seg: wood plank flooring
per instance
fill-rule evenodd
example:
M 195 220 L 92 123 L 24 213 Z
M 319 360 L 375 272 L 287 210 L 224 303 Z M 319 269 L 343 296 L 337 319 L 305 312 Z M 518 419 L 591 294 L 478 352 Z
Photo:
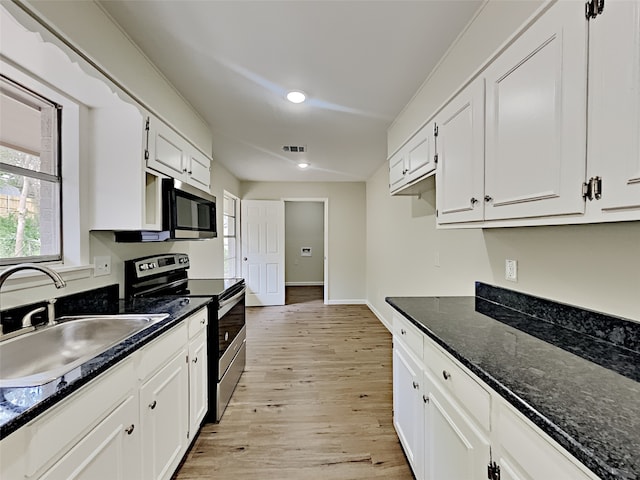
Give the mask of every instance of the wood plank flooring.
M 247 309 L 247 365 L 232 399 L 219 424 L 206 424 L 177 474 L 175 480 L 212 479 L 308 479 L 337 480 L 382 478 L 400 480 L 413 478 L 392 425 L 391 335 L 366 306 L 325 306 L 322 301 L 322 287 L 288 287 L 286 307 L 256 307 Z

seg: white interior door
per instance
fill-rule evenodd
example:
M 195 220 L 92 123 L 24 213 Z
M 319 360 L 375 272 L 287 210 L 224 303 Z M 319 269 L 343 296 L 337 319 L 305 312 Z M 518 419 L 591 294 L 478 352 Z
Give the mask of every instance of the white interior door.
M 246 304 L 250 306 L 284 305 L 285 295 L 284 260 L 285 256 L 284 243 L 284 201 L 248 200 L 243 200 L 241 204 L 242 212 L 241 218 L 242 260 L 242 272 L 247 285 Z

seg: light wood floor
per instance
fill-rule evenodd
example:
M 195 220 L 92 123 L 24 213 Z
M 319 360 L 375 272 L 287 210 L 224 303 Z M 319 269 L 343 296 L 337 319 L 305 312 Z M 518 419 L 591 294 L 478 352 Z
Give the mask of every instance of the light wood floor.
M 258 479 L 262 480 L 309 479 L 328 480 L 371 479 L 408 480 L 413 478 L 392 425 L 391 335 L 365 306 L 323 306 L 321 288 L 314 293 L 306 287 L 289 287 L 285 307 L 256 307 L 247 309 L 248 356 L 246 369 L 220 423 L 205 425 L 175 478 L 179 480 L 206 479 Z

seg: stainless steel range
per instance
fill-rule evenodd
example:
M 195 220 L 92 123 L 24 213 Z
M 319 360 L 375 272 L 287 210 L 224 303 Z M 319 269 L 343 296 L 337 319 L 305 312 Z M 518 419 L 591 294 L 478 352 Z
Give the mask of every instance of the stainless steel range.
M 190 263 L 188 255 L 180 253 L 156 255 L 125 261 L 125 296 L 129 299 L 140 297 L 176 296 L 187 297 L 213 297 L 214 301 L 210 305 L 208 313 L 208 361 L 209 377 L 208 382 L 209 410 L 205 420 L 211 422 L 219 422 L 246 364 L 245 281 L 241 278 L 211 279 L 189 279 L 187 273 Z

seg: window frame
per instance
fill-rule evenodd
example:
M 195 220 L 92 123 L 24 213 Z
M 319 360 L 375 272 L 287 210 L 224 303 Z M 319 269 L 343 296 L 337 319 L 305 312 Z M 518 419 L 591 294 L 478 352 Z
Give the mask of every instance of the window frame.
M 226 267 L 228 260 L 235 259 L 233 263 L 234 267 L 234 272 L 233 277 L 238 277 L 240 270 L 240 237 L 239 232 L 240 228 L 240 199 L 231 193 L 223 189 L 223 206 L 222 210 L 223 220 L 223 266 L 224 276 L 227 277 L 227 271 Z M 234 235 L 226 235 L 224 231 L 224 223 L 225 217 L 233 218 L 234 226 Z M 233 239 L 235 255 L 234 257 L 227 257 L 224 243 L 229 239 Z M 234 200 L 234 216 L 227 215 L 225 211 L 224 204 L 227 198 Z
M 52 152 L 53 157 L 52 162 L 55 166 L 53 174 L 47 173 L 9 164 L 2 164 L 1 170 L 8 173 L 48 182 L 52 184 L 57 184 L 57 195 L 58 199 L 56 216 L 58 243 L 58 250 L 57 254 L 14 257 L 0 257 L 0 267 L 9 266 L 27 262 L 32 263 L 42 263 L 63 262 L 64 258 L 63 180 L 62 157 L 62 111 L 63 107 L 40 92 L 37 87 L 42 85 L 36 85 L 35 89 L 27 87 L 20 82 L 0 72 L 0 80 L 8 84 L 10 90 L 7 95 L 27 106 L 34 108 L 39 108 L 44 104 L 49 106 L 53 112 L 51 116 L 54 123 L 54 130 Z M 5 144 L 4 147 L 30 154 L 31 153 L 20 149 L 13 145 Z

